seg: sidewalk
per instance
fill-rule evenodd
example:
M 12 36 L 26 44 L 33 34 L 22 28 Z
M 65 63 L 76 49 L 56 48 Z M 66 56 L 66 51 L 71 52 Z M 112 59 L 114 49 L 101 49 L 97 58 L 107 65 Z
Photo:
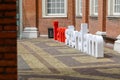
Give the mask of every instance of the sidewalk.
M 41 37 L 37 39 L 28 39 L 18 40 L 18 72 L 19 80 L 120 80 L 120 54 L 110 49 L 106 48 L 105 47 L 104 54 L 105 52 L 105 57 L 100 59 L 97 59 L 84 53 L 82 53 L 78 50 L 71 48 L 67 46 L 63 43 L 58 42 L 53 40 L 54 39 L 43 38 Z

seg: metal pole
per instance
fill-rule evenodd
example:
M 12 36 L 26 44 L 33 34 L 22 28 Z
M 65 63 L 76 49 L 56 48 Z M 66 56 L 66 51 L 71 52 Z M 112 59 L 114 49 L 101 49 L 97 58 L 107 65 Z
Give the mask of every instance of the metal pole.
M 19 12 L 20 18 L 19 16 L 20 23 L 20 27 L 19 25 L 20 29 L 19 27 L 20 30 L 20 34 L 19 38 L 22 39 L 23 27 L 23 20 L 22 16 L 23 18 L 22 13 L 22 7 L 23 9 L 22 4 L 22 0 L 19 0 Z

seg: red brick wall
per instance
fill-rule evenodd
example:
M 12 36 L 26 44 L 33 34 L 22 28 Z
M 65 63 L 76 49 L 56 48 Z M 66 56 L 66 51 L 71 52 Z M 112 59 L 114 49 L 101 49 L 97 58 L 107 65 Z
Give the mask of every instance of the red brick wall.
M 98 17 L 89 17 L 89 32 L 93 34 L 94 34 L 99 30 L 98 21 Z
M 59 26 L 63 27 L 67 27 L 69 25 L 75 25 L 75 13 L 74 9 L 75 11 L 75 6 L 72 4 L 75 3 L 74 0 L 67 0 L 68 2 L 68 7 L 67 5 L 68 11 L 67 17 L 61 18 L 43 18 L 42 15 L 42 0 L 38 0 L 36 4 L 36 0 L 32 1 L 34 0 L 28 0 L 30 1 L 24 0 L 23 1 L 23 15 L 24 21 L 23 19 L 24 23 L 24 27 L 28 27 L 28 26 L 32 27 L 33 26 L 38 27 L 38 28 L 40 35 L 47 35 L 48 29 L 49 27 L 53 27 L 52 23 L 53 23 L 54 20 L 58 20 L 59 22 Z M 37 17 L 37 23 L 36 20 L 36 15 Z
M 82 17 L 76 17 L 75 26 L 76 26 L 76 30 L 80 31 L 80 26 L 82 22 Z
M 23 23 L 24 27 L 36 27 L 36 0 L 28 0 L 30 1 L 26 0 L 23 0 Z
M 39 13 L 38 17 L 39 15 L 38 19 L 38 23 L 39 31 L 41 35 L 47 35 L 48 33 L 47 34 L 48 30 L 48 27 L 53 27 L 52 23 L 53 23 L 54 20 L 58 20 L 59 22 L 59 26 L 66 27 L 69 25 L 74 25 L 74 20 L 75 22 L 74 18 L 75 20 L 75 10 L 74 12 L 75 8 L 75 5 L 74 7 L 73 2 L 76 0 L 67 0 L 68 2 L 68 7 L 67 5 L 68 10 L 67 13 L 68 11 L 67 17 L 63 18 L 43 18 L 42 15 L 42 0 L 39 0 L 38 5 L 38 12 L 39 10 L 38 14 Z
M 98 15 L 99 16 L 95 17 L 90 16 L 89 19 L 89 29 L 90 33 L 93 33 L 94 34 L 98 31 L 105 31 L 106 29 L 106 0 L 98 0 Z M 90 8 L 89 7 L 89 9 L 90 9 Z
M 82 0 L 82 17 L 76 17 L 76 22 L 75 20 L 76 25 L 75 23 L 76 29 L 76 30 L 80 31 L 80 27 L 81 23 L 90 23 L 88 22 L 89 14 L 89 0 Z M 76 16 L 76 15 L 75 14 L 75 16 Z
M 120 23 L 120 19 L 108 19 L 107 16 L 108 7 L 107 9 L 108 3 L 107 1 L 109 0 L 98 0 L 98 17 L 94 18 L 96 17 L 91 17 L 89 13 L 90 12 L 89 7 L 90 7 L 89 4 L 90 0 L 81 0 L 83 1 L 82 8 L 83 6 L 82 10 L 83 14 L 81 18 L 76 17 L 75 12 L 75 4 L 74 6 L 75 0 L 67 0 L 68 2 L 68 9 L 67 13 L 68 11 L 67 17 L 63 18 L 43 18 L 42 15 L 42 0 L 38 0 L 37 4 L 36 1 L 37 0 L 32 1 L 34 0 L 26 1 L 28 0 L 23 0 L 23 6 L 24 4 L 23 8 L 24 8 L 23 10 L 24 14 L 23 12 L 24 20 L 24 26 L 37 26 L 39 31 L 41 35 L 47 35 L 48 33 L 47 34 L 48 30 L 48 27 L 53 27 L 52 23 L 54 20 L 58 20 L 60 24 L 58 25 L 61 26 L 67 27 L 69 25 L 75 25 L 75 28 L 78 30 L 80 30 L 80 24 L 83 23 L 88 23 L 89 27 L 89 31 L 94 34 L 98 31 L 105 31 L 107 32 L 107 36 L 114 37 L 114 38 L 118 35 L 120 34 L 120 26 L 119 28 Z M 36 15 L 37 17 L 37 22 L 36 19 Z M 113 30 L 115 31 L 112 31 Z
M 82 0 L 82 4 L 83 2 L 82 7 L 82 23 L 89 23 L 89 19 L 88 21 L 89 17 L 89 1 L 91 0 Z
M 107 8 L 106 10 L 107 6 L 106 0 L 98 0 L 98 23 L 99 29 L 98 30 L 102 31 L 106 31 L 106 16 Z
M 120 35 L 120 25 L 119 27 L 120 23 L 120 18 L 113 18 L 115 17 L 111 18 L 108 18 L 108 0 L 98 0 L 98 17 L 94 18 L 96 17 L 90 17 L 89 15 L 89 22 L 88 20 L 89 25 L 89 29 L 90 33 L 94 33 L 93 34 L 97 32 L 98 30 L 101 31 L 106 31 L 108 37 L 115 38 L 119 35 Z M 85 9 L 85 7 L 83 10 L 84 13 Z
M 106 28 L 107 36 L 112 38 L 116 38 L 119 34 L 120 36 L 120 17 L 119 19 L 113 18 L 109 19 L 108 17 L 107 19 Z
M 0 80 L 17 80 L 17 49 L 16 44 L 17 46 L 16 39 L 16 0 L 0 0 Z
M 107 36 L 112 38 L 116 38 L 119 34 L 120 36 L 120 17 L 118 18 L 109 18 L 107 17 L 106 19 L 106 28 Z M 108 10 L 108 3 L 107 5 L 107 9 L 106 10 Z M 106 11 L 107 13 L 107 15 L 108 17 L 108 11 Z M 106 0 L 107 2 L 109 1 L 107 0 Z

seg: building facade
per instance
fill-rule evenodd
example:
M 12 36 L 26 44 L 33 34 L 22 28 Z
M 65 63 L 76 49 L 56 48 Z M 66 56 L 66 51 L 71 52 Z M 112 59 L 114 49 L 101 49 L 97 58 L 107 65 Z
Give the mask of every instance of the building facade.
M 17 33 L 16 18 L 16 0 L 0 0 L 0 80 L 17 80 L 17 37 L 16 39 Z
M 47 35 L 48 33 L 48 28 L 53 27 L 53 21 L 58 20 L 59 22 L 59 26 L 63 27 L 67 27 L 69 25 L 74 25 L 76 30 L 80 31 L 80 24 L 83 23 L 88 23 L 89 28 L 89 32 L 93 34 L 95 34 L 97 31 L 106 32 L 106 36 L 112 39 L 115 39 L 119 34 L 120 36 L 120 0 L 28 0 L 23 0 L 23 26 L 26 27 L 37 27 L 40 36 L 41 35 Z

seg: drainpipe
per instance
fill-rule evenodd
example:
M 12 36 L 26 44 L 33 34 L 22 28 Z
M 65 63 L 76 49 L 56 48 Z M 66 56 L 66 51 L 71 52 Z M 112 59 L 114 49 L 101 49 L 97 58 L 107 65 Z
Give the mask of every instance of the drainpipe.
M 20 34 L 19 38 L 22 39 L 23 27 L 23 21 L 22 16 L 23 18 L 22 13 L 22 0 L 19 0 L 19 12 L 20 18 L 19 16 L 20 24 L 19 28 L 20 26 L 19 30 L 20 28 Z

